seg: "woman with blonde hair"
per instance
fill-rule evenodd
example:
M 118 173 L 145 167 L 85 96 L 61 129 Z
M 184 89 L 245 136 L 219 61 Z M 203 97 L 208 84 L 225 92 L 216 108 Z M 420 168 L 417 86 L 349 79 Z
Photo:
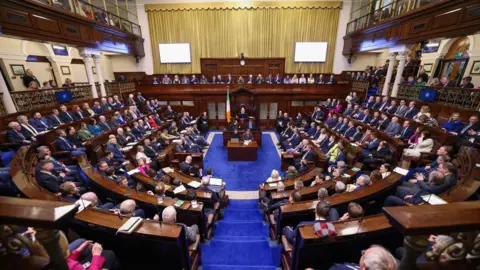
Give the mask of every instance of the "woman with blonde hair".
M 427 86 L 433 87 L 440 86 L 440 82 L 438 78 L 433 78 L 428 82 Z
M 419 119 L 422 115 L 426 115 L 429 119 L 431 116 L 431 115 L 429 111 L 429 107 L 427 106 L 422 106 L 419 113 L 413 117 L 413 120 L 417 122 L 419 122 L 420 119 Z
M 94 137 L 94 135 L 89 131 L 86 123 L 82 121 L 80 129 L 77 132 L 77 134 L 82 141 L 86 141 Z
M 280 181 L 282 180 L 278 171 L 276 170 L 272 170 L 271 176 L 265 181 L 268 182 L 275 182 Z
M 291 84 L 298 84 L 299 83 L 299 79 L 298 79 L 296 74 L 294 74 L 291 80 Z
M 441 127 L 444 131 L 456 134 L 460 131 L 463 125 L 462 121 L 458 118 L 460 118 L 460 114 L 457 112 L 453 112 L 447 122 L 444 123 Z
M 38 83 L 36 82 L 38 81 L 31 81 L 29 84 L 28 90 L 36 90 L 40 89 L 40 87 Z

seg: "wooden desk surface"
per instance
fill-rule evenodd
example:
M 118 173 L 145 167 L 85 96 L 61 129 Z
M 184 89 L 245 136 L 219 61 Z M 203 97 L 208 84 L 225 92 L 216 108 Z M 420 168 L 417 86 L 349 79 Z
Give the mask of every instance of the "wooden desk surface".
M 243 142 L 235 143 L 228 141 L 227 146 L 227 148 L 258 148 L 258 145 L 256 141 L 253 141 L 248 144 L 249 145 L 244 145 Z

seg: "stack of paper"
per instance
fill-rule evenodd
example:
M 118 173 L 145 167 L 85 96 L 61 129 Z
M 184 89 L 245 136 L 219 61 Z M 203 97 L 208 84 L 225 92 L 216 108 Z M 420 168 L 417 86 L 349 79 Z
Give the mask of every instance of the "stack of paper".
M 91 204 L 91 202 L 86 200 L 80 199 L 74 203 L 80 206 L 79 207 L 77 211 L 77 213 L 81 212 L 82 211 L 86 208 Z
M 185 186 L 181 185 L 179 186 L 176 188 L 175 188 L 173 192 L 175 193 L 173 194 L 176 194 L 186 191 L 186 190 Z
M 138 143 L 136 142 L 130 142 L 132 143 L 127 143 L 127 146 L 134 146 Z
M 406 175 L 408 174 L 408 170 L 404 169 L 400 167 L 396 167 L 393 171 L 400 174 L 405 176 Z
M 427 195 L 422 195 L 421 197 L 423 200 L 431 205 L 434 205 L 447 204 L 447 202 L 436 195 L 434 194 L 431 194 Z
M 162 169 L 164 173 L 169 174 L 175 171 L 174 170 L 174 169 L 170 167 L 166 167 Z
M 223 180 L 218 178 L 210 178 L 210 185 L 222 186 L 222 184 Z
M 136 168 L 135 169 L 128 171 L 127 174 L 131 176 L 132 175 L 136 173 L 140 173 L 140 170 Z
M 188 183 L 188 185 L 194 188 L 196 188 L 200 187 L 201 183 L 197 181 L 192 181 Z
M 269 183 L 268 185 L 270 186 L 268 187 L 275 188 L 277 187 L 277 183 Z

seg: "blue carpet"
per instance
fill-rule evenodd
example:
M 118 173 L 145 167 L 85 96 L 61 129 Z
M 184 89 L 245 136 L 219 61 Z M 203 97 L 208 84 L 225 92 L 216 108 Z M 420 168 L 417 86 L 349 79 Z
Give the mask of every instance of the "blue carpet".
M 268 225 L 263 224 L 263 218 L 259 209 L 257 200 L 231 200 L 224 213 L 224 220 L 220 220 L 215 226 L 213 239 L 207 244 L 201 246 L 202 254 L 201 252 L 202 269 L 206 270 L 227 269 L 232 269 L 236 270 L 245 269 L 273 270 L 280 265 L 281 246 L 274 244 L 272 246 L 268 240 Z
M 204 168 L 212 167 L 214 170 L 214 176 L 222 179 L 227 185 L 227 190 L 240 191 L 247 191 L 258 190 L 258 185 L 263 182 L 269 177 L 273 169 L 280 170 L 281 166 L 281 161 L 275 146 L 269 134 L 262 134 L 262 148 L 259 148 L 257 161 L 252 162 L 244 161 L 235 162 L 227 160 L 227 150 L 223 146 L 223 134 L 216 134 L 212 141 L 204 161 Z

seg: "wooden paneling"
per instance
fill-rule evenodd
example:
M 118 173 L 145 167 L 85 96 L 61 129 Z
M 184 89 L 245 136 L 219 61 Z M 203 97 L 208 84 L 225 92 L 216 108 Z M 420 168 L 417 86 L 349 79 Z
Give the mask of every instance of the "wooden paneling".
M 459 0 L 455 1 L 444 1 L 430 7 L 421 8 L 415 11 L 387 20 L 378 23 L 369 28 L 364 29 L 347 34 L 344 38 L 344 43 L 343 54 L 348 55 L 359 52 L 390 47 L 399 44 L 411 44 L 430 39 L 450 37 L 450 38 L 464 36 L 478 33 L 480 26 L 480 5 L 477 0 Z M 382 34 L 378 35 L 378 33 L 385 33 L 385 39 L 381 38 Z
M 245 58 L 245 66 L 240 66 L 240 58 L 201 58 L 201 72 L 209 79 L 220 74 L 223 78 L 229 74 L 234 75 L 236 80 L 237 76 L 242 76 L 246 80 L 249 74 L 253 74 L 255 78 L 259 73 L 266 77 L 269 73 L 273 75 L 280 73 L 283 77 L 284 73 L 285 63 L 285 58 Z

